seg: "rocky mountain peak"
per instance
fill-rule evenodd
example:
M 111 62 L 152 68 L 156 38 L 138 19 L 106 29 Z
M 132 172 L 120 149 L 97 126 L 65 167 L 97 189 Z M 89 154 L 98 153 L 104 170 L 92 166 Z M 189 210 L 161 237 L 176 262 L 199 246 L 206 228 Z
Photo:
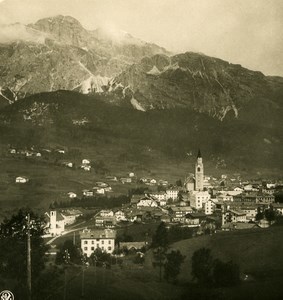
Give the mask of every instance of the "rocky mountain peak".
M 70 44 L 75 46 L 82 47 L 86 45 L 89 38 L 89 34 L 87 30 L 83 28 L 83 27 L 78 20 L 70 16 L 65 16 L 59 15 L 54 17 L 46 18 L 38 20 L 35 24 L 29 24 L 28 26 L 39 31 L 50 35 L 50 37 L 61 43 Z

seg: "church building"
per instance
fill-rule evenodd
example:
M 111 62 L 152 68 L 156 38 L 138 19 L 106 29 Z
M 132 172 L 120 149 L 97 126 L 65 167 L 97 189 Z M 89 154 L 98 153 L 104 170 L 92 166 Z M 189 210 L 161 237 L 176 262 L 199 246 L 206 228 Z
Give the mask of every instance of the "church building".
M 194 176 L 192 173 L 191 176 L 186 179 L 186 185 L 185 183 L 186 189 L 186 190 L 190 192 L 195 191 L 203 191 L 204 185 L 204 167 L 200 150 L 198 151 L 197 160 L 195 166 L 195 171 Z
M 201 153 L 199 149 L 197 157 L 197 161 L 195 165 L 195 191 L 203 191 L 204 177 L 204 168 Z

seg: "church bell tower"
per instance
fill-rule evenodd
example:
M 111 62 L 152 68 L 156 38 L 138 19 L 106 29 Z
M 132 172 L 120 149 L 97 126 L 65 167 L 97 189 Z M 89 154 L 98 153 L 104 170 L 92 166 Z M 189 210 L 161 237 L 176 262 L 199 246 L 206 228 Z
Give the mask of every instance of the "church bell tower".
M 204 172 L 204 170 L 201 153 L 200 150 L 198 152 L 196 165 L 195 166 L 195 190 L 198 191 L 203 191 Z

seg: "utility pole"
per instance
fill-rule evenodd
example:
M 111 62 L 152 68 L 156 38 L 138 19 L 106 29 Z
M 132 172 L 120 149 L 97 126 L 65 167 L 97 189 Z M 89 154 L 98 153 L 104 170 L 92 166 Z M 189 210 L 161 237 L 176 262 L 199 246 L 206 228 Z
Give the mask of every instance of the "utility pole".
M 66 300 L 67 285 L 67 268 L 65 268 L 64 271 L 64 300 Z
M 85 269 L 83 265 L 82 276 L 82 286 L 81 295 L 81 299 L 84 299 L 84 287 L 85 273 L 84 275 Z
M 28 294 L 28 298 L 29 300 L 33 299 L 31 297 L 31 244 L 30 227 L 30 215 L 28 212 L 27 219 L 27 280 Z

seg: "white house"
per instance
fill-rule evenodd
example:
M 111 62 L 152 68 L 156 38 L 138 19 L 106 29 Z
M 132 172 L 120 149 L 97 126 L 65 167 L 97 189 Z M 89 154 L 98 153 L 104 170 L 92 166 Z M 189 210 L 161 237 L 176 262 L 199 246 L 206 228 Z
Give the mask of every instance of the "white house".
M 110 176 L 112 175 L 106 176 L 106 179 L 110 181 L 117 181 L 117 177 L 116 176 L 112 176 Z
M 150 179 L 149 183 L 152 184 L 156 184 L 157 182 L 158 181 L 154 179 Z
M 61 213 L 55 210 L 51 210 L 50 212 L 46 212 L 45 214 L 46 218 L 46 231 L 53 236 L 60 235 L 64 232 L 65 228 L 65 222 L 64 218 Z
M 137 203 L 137 207 L 158 207 L 158 205 L 156 201 L 152 199 L 142 199 Z
M 167 189 L 166 192 L 166 196 L 167 200 L 170 199 L 172 199 L 174 201 L 178 199 L 178 195 L 179 191 L 178 189 Z
M 101 210 L 99 214 L 100 214 L 101 217 L 113 217 L 114 216 L 114 212 L 111 210 Z
M 122 210 L 119 210 L 114 213 L 116 220 L 116 221 L 120 222 L 118 221 L 125 221 L 127 220 L 125 214 Z
M 274 209 L 281 215 L 283 215 L 283 203 L 274 203 L 273 206 Z
M 104 188 L 94 187 L 93 190 L 96 194 L 104 195 L 105 193 L 105 189 Z
M 166 180 L 160 180 L 159 179 L 158 184 L 164 186 L 168 185 L 168 181 Z
M 235 187 L 234 190 L 235 191 L 236 191 L 241 193 L 245 190 L 240 187 Z
M 240 207 L 242 212 L 246 213 L 246 217 L 247 221 L 252 220 L 250 221 L 255 221 L 255 218 L 258 211 L 257 210 L 257 206 L 253 205 L 255 206 L 242 206 Z
M 223 193 L 221 192 L 216 196 L 217 200 L 221 202 L 221 201 L 225 202 L 226 201 L 233 201 L 233 196 L 227 193 Z
M 70 168 L 73 168 L 73 163 L 72 162 L 68 162 L 67 164 L 66 162 L 66 166 Z
M 72 199 L 77 197 L 77 194 L 73 192 L 68 192 L 68 197 Z
M 82 162 L 83 165 L 87 165 L 90 164 L 90 160 L 86 159 L 83 159 Z
M 27 183 L 29 180 L 29 178 L 22 176 L 18 176 L 20 177 L 16 177 L 15 182 L 18 183 Z
M 248 184 L 244 186 L 244 190 L 247 191 L 257 191 L 260 189 L 253 187 L 253 185 L 252 184 Z
M 27 151 L 25 153 L 26 157 L 31 157 L 33 154 L 33 152 Z
M 127 175 L 130 177 L 134 177 L 135 176 L 134 172 L 131 172 Z
M 215 207 L 216 206 L 215 201 L 217 201 L 216 199 L 214 200 L 211 199 L 207 200 L 204 204 L 204 211 L 206 215 L 210 215 L 213 214 Z
M 166 206 L 167 202 L 167 200 L 165 199 L 163 200 L 159 200 L 159 205 L 162 206 Z
M 120 180 L 123 184 L 126 183 L 131 183 L 132 182 L 132 178 L 128 177 L 130 178 L 124 177 L 122 178 L 120 178 Z
M 197 209 L 201 209 L 206 202 L 210 199 L 210 194 L 206 191 L 193 191 L 190 198 L 190 206 Z
M 91 166 L 89 165 L 81 165 L 81 168 L 85 171 L 90 171 L 91 170 Z
M 193 211 L 192 207 L 187 206 L 185 207 L 170 207 L 169 209 L 169 213 L 171 217 L 172 222 L 184 222 L 185 220 L 185 215 L 189 213 L 192 213 Z
M 94 192 L 91 190 L 83 190 L 83 195 L 86 197 L 93 197 L 94 196 Z
M 247 214 L 243 211 L 239 210 L 234 210 L 230 209 L 228 212 L 228 217 L 232 223 L 239 222 L 247 222 L 246 215 Z
M 81 244 L 81 248 L 84 255 L 85 253 L 88 257 L 98 248 L 99 248 L 103 251 L 108 253 L 112 253 L 115 248 L 116 231 L 114 230 L 108 229 L 104 229 L 92 230 L 86 229 L 81 232 L 80 231 Z
M 144 177 L 142 177 L 141 179 L 140 177 L 140 182 L 145 183 L 149 180 L 148 179 Z
M 61 215 L 63 216 L 65 223 L 65 225 L 69 225 L 75 223 L 75 222 L 78 217 L 82 215 L 82 212 L 80 210 L 74 209 L 69 209 L 61 211 Z
M 267 183 L 266 186 L 268 189 L 275 188 L 276 186 L 276 184 L 274 183 Z
M 103 182 L 97 182 L 95 183 L 97 187 L 102 187 L 103 188 L 108 187 L 108 184 Z
M 153 192 L 149 194 L 150 196 L 155 198 L 159 201 L 164 200 L 166 201 L 166 194 L 167 196 L 166 192 L 162 191 L 158 192 Z
M 65 154 L 65 150 L 61 149 L 57 149 L 55 150 L 57 153 L 64 154 Z

